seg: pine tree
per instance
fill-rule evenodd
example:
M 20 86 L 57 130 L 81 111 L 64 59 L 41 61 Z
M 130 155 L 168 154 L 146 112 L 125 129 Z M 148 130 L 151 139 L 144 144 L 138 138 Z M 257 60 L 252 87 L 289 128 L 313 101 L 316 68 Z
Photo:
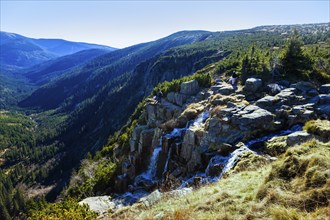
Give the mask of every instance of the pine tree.
M 0 198 L 0 219 L 5 220 L 9 220 L 11 219 L 7 209 L 1 200 Z
M 310 61 L 307 56 L 305 56 L 302 49 L 303 43 L 300 39 L 297 30 L 294 30 L 294 31 L 286 45 L 286 47 L 281 59 L 281 70 L 282 74 L 287 75 L 294 75 L 298 76 L 302 74 L 305 70 L 307 70 L 311 69 L 311 66 Z

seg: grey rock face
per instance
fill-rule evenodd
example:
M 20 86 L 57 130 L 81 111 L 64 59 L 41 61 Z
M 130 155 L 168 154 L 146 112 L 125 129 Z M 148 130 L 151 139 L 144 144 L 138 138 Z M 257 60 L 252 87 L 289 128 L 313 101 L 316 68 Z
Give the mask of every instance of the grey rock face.
M 306 92 L 307 94 L 309 90 L 315 89 L 315 87 L 312 83 L 303 81 L 301 82 L 299 82 L 291 85 L 292 88 L 295 88 L 302 93 L 306 94 Z
M 319 98 L 320 105 L 321 104 L 330 104 L 330 94 L 323 94 L 319 95 L 320 100 Z
M 180 93 L 187 95 L 194 95 L 199 92 L 200 88 L 198 83 L 197 80 L 190 80 L 192 81 L 185 82 L 184 81 L 181 85 Z
M 252 106 L 247 106 L 244 110 L 237 113 L 233 115 L 233 122 L 238 125 L 242 128 L 248 129 L 261 128 L 266 128 L 270 125 L 274 118 L 274 115 L 270 112 L 257 106 L 250 105 Z
M 178 93 L 170 92 L 167 96 L 167 98 L 170 102 L 175 104 L 181 106 L 187 101 L 188 97 L 187 95 Z
M 221 85 L 217 92 L 220 94 L 225 95 L 229 95 L 235 91 L 232 85 L 224 83 L 223 85 L 222 83 L 222 87 Z
M 319 90 L 320 93 L 323 94 L 329 94 L 330 92 L 330 84 L 325 84 L 321 86 Z
M 98 196 L 94 197 L 90 197 L 86 198 L 78 203 L 80 205 L 84 205 L 84 204 L 88 205 L 91 210 L 96 212 L 99 214 L 105 213 L 106 212 L 110 209 L 114 209 L 116 207 L 115 203 L 111 201 L 111 197 L 109 196 Z
M 137 150 L 138 144 L 140 139 L 140 135 L 142 131 L 147 129 L 147 126 L 143 125 L 142 126 L 138 126 L 134 128 L 132 135 L 132 136 L 129 142 L 130 146 L 130 151 L 133 152 Z
M 281 90 L 285 89 L 286 87 L 283 86 L 275 83 L 271 84 L 268 84 L 267 86 L 267 90 L 270 95 L 274 95 L 278 94 Z
M 292 146 L 296 144 L 298 144 L 308 140 L 308 139 L 312 138 L 312 135 L 304 131 L 296 131 L 298 132 L 291 133 L 291 134 L 287 136 L 287 145 Z
M 173 190 L 167 193 L 169 196 L 178 197 L 182 197 L 187 195 L 193 192 L 193 188 L 191 187 L 187 188 L 185 188 Z
M 260 87 L 261 89 L 262 84 L 262 80 L 257 78 L 250 78 L 246 80 L 244 90 L 247 92 L 252 92 L 250 93 L 256 92 Z
M 153 205 L 157 202 L 163 197 L 163 192 L 162 194 L 159 190 L 155 190 L 155 191 L 148 195 L 149 196 L 144 197 L 139 200 L 141 202 L 146 206 L 149 207 Z
M 201 159 L 202 161 L 201 156 L 201 155 L 196 148 L 192 151 L 191 158 L 187 164 L 187 170 L 188 172 L 192 172 L 196 170 L 196 168 L 202 164 Z
M 268 96 L 268 95 L 256 101 L 255 105 L 256 105 L 261 108 L 265 109 L 269 111 L 275 111 L 273 110 L 277 107 L 275 106 L 280 100 L 280 99 L 276 97 L 272 96 Z
M 183 140 L 183 142 L 181 152 L 181 157 L 188 161 L 191 159 L 193 149 L 195 148 L 195 134 L 193 130 L 188 129 L 185 134 Z
M 330 105 L 328 104 L 324 105 L 321 105 L 316 108 L 316 111 L 321 115 L 323 114 L 327 116 L 328 119 L 330 116 Z

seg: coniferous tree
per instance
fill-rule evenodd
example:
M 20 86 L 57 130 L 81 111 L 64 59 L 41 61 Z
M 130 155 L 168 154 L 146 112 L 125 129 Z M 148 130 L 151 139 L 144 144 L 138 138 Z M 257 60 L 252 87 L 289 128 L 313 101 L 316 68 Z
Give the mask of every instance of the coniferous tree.
M 310 69 L 311 67 L 310 61 L 308 57 L 304 55 L 302 48 L 303 44 L 296 29 L 294 31 L 286 45 L 285 50 L 281 58 L 281 70 L 282 74 L 286 75 L 290 74 L 291 75 L 299 75 L 303 74 L 303 72 Z
M 0 200 L 0 219 L 6 220 L 10 220 L 11 219 L 8 211 L 6 207 L 1 200 L 1 197 Z

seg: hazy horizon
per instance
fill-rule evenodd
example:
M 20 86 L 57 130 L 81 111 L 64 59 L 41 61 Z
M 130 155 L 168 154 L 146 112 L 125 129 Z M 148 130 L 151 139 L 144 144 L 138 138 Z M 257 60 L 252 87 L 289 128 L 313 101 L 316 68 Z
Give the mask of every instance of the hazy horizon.
M 15 33 L 33 38 L 48 38 L 107 45 L 112 47 L 121 48 L 140 43 L 156 40 L 179 31 L 189 30 L 222 31 L 247 29 L 259 26 L 272 25 L 285 25 L 319 23 L 329 23 L 329 1 L 202 1 L 160 1 L 156 2 L 146 1 L 58 1 L 5 1 L 1 0 L 1 31 Z

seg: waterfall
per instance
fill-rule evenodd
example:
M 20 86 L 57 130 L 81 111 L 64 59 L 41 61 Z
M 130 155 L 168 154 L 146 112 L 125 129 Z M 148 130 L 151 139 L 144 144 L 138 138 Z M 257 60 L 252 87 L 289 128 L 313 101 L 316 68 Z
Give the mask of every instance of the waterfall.
M 195 119 L 192 125 L 194 127 L 201 127 L 199 126 L 204 125 L 205 121 L 209 118 L 209 113 L 210 112 L 207 111 L 203 112 L 198 116 L 196 120 Z
M 166 161 L 164 168 L 164 170 L 162 174 L 163 180 L 164 178 L 164 176 L 167 171 L 168 165 L 172 150 L 172 147 L 170 147 L 169 150 Z
M 155 176 L 157 164 L 158 156 L 161 150 L 161 146 L 158 146 L 158 147 L 154 149 L 153 153 L 150 159 L 150 163 L 149 163 L 147 171 L 146 171 L 144 176 L 148 179 L 152 180 Z
M 146 171 L 139 175 L 135 177 L 134 184 L 135 185 L 136 185 L 140 182 L 144 180 L 148 180 L 153 181 L 155 177 L 156 172 L 157 164 L 158 157 L 161 150 L 161 145 L 154 149 L 154 150 L 149 163 L 148 168 Z

